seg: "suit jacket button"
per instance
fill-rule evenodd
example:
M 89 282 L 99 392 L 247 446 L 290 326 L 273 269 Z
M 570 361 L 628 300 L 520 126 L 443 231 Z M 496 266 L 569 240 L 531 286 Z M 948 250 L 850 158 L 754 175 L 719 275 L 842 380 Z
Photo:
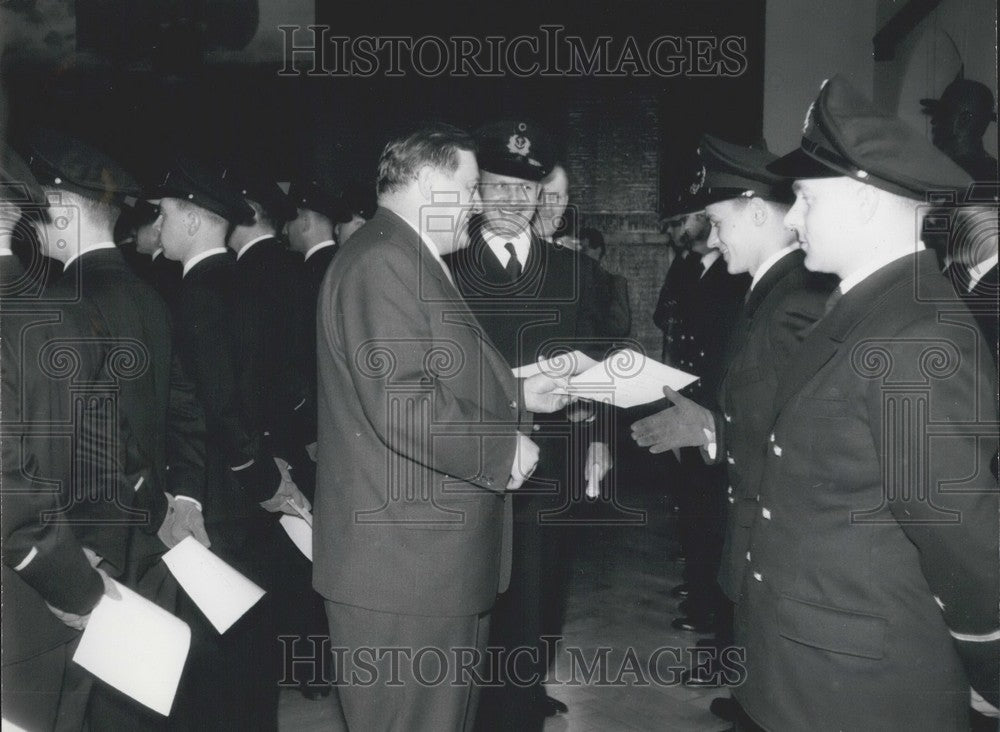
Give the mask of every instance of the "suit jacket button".
M 541 428 L 539 424 L 535 424 L 532 426 L 532 430 L 536 432 L 540 430 Z
M 513 409 L 517 409 L 517 402 L 516 400 L 512 400 L 509 404 L 510 408 Z
M 761 573 L 757 572 L 753 572 L 753 576 L 756 581 L 760 582 L 764 581 Z

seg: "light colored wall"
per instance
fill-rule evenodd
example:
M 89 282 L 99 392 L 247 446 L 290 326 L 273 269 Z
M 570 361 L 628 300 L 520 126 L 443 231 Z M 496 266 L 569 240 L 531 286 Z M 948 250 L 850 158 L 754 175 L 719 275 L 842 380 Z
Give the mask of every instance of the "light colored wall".
M 871 97 L 873 90 L 872 38 L 875 32 L 877 0 L 767 0 L 766 11 L 763 131 L 770 150 L 780 155 L 798 146 L 808 105 L 815 99 L 822 81 L 836 73 L 844 74 L 860 91 Z
M 997 12 L 996 0 L 944 0 L 898 45 L 894 59 L 876 64 L 874 84 L 875 94 L 885 110 L 896 114 L 909 123 L 929 133 L 929 119 L 921 113 L 919 98 L 936 98 L 953 79 L 963 63 L 965 77 L 986 84 L 997 98 L 997 48 L 996 44 Z M 893 16 L 901 5 L 903 0 L 879 0 L 878 17 L 880 23 Z M 993 123 L 984 137 L 985 148 L 993 155 L 997 155 L 997 125 Z

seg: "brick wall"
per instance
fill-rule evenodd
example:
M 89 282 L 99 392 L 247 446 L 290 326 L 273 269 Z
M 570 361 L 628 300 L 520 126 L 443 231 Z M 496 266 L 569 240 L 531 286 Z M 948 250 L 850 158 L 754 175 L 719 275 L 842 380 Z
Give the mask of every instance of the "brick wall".
M 566 106 L 566 167 L 571 180 L 570 201 L 578 212 L 581 227 L 594 227 L 603 233 L 609 246 L 604 267 L 628 278 L 632 315 L 632 337 L 639 341 L 651 356 L 659 358 L 663 334 L 652 324 L 652 312 L 669 263 L 669 253 L 658 230 L 658 210 L 660 178 L 661 123 L 657 96 L 654 90 L 624 89 L 619 85 L 610 93 L 595 93 L 593 88 L 568 94 Z

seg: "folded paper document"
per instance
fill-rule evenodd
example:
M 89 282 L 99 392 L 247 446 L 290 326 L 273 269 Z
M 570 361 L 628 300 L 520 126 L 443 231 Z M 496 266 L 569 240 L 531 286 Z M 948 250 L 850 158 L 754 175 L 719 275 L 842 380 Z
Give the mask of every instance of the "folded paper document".
M 190 645 L 191 633 L 187 624 L 126 587 L 116 583 L 122 598 L 116 600 L 105 595 L 92 612 L 73 659 L 77 663 L 105 682 L 146 706 L 165 716 L 169 715 Z
M 618 407 L 627 408 L 659 400 L 664 397 L 663 387 L 668 386 L 676 392 L 697 381 L 698 377 L 663 364 L 631 349 L 625 349 L 613 353 L 603 361 L 570 378 L 568 392 L 582 399 L 608 402 Z
M 598 364 L 598 362 L 577 349 L 576 351 L 562 353 L 540 361 L 523 365 L 511 370 L 516 378 L 526 378 L 541 372 L 553 377 L 565 377 L 581 373 Z
M 291 540 L 299 550 L 309 561 L 313 561 L 312 548 L 312 529 L 309 523 L 301 516 L 293 516 L 285 514 L 280 517 L 280 524 Z
M 220 634 L 225 632 L 256 603 L 263 597 L 265 591 L 207 549 L 190 535 L 184 539 L 163 556 L 163 560 L 184 590 L 204 614 Z

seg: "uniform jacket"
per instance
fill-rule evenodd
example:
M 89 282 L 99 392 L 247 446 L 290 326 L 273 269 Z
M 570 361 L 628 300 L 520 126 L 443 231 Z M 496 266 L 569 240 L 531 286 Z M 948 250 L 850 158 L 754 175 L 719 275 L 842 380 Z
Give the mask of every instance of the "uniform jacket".
M 262 418 L 274 452 L 290 461 L 300 458 L 303 446 L 312 440 L 305 435 L 305 412 L 309 398 L 307 384 L 295 352 L 297 333 L 303 329 L 297 304 L 299 284 L 297 280 L 297 264 L 293 255 L 274 237 L 257 242 L 238 257 L 236 267 L 240 291 L 240 303 L 246 314 L 254 361 L 259 371 L 261 392 L 257 396 L 262 406 Z
M 858 284 L 812 329 L 779 379 L 759 494 L 759 512 L 752 527 L 742 596 L 736 610 L 736 645 L 746 647 L 746 681 L 733 691 L 753 719 L 768 729 L 873 729 L 968 730 L 969 684 L 996 705 L 998 684 L 998 500 L 989 462 L 996 449 L 995 368 L 968 313 L 951 313 L 941 321 L 934 300 L 946 299 L 951 285 L 940 275 L 934 253 L 927 251 L 892 262 Z M 915 276 L 931 300 L 915 301 Z
M 170 315 L 162 298 L 130 269 L 118 249 L 103 249 L 86 252 L 70 263 L 50 293 L 69 292 L 81 287 L 82 303 L 94 337 L 110 340 L 109 364 L 121 427 L 117 433 L 125 481 L 119 482 L 118 505 L 108 501 L 90 501 L 79 503 L 74 512 L 90 525 L 77 529 L 82 541 L 119 570 L 124 570 L 130 537 L 128 531 L 108 530 L 111 522 L 135 525 L 150 535 L 159 529 L 166 511 L 164 491 L 200 500 L 204 494 L 204 413 L 194 394 L 194 386 L 184 373 L 172 343 Z M 138 523 L 137 510 L 148 514 Z M 151 561 L 147 556 L 136 561 Z
M 707 406 L 713 404 L 721 381 L 727 346 L 751 279 L 746 275 L 730 275 L 724 258 L 719 256 L 699 278 L 697 272 L 691 276 L 698 278 L 682 289 L 677 305 L 679 323 L 675 331 L 678 334 L 672 346 L 672 366 L 696 375 L 700 380 L 687 390 L 693 397 Z
M 253 334 L 247 323 L 248 314 L 242 307 L 233 256 L 220 253 L 198 262 L 182 279 L 178 295 L 176 324 L 177 346 L 186 372 L 194 381 L 198 398 L 204 407 L 206 424 L 206 488 L 204 514 L 207 525 L 242 521 L 250 517 L 262 518 L 263 510 L 257 504 L 272 497 L 280 484 L 280 475 L 264 440 L 264 421 L 259 396 L 262 390 L 261 381 L 254 359 Z
M 325 278 L 319 300 L 319 452 L 314 531 L 314 586 L 326 599 L 385 612 L 442 616 L 479 614 L 492 606 L 500 583 L 503 494 L 511 469 L 519 418 L 517 385 L 504 358 L 482 334 L 479 324 L 414 229 L 395 214 L 381 207 L 341 250 Z
M 745 559 L 750 527 L 759 509 L 756 498 L 770 425 L 771 407 L 778 384 L 778 376 L 801 342 L 802 331 L 822 316 L 825 304 L 834 286 L 833 280 L 805 271 L 802 251 L 792 251 L 775 262 L 748 295 L 728 346 L 718 400 L 721 410 L 715 413 L 716 461 L 727 463 L 729 483 L 726 539 L 719 579 L 720 586 L 731 600 L 737 601 L 746 563 Z
M 83 446 L 72 442 L 72 436 L 84 437 L 81 432 L 53 434 L 52 425 L 67 424 L 72 418 L 71 377 L 83 383 L 100 381 L 105 351 L 95 343 L 78 343 L 75 362 L 56 361 L 71 366 L 72 376 L 55 368 L 46 373 L 38 367 L 39 359 L 56 340 L 77 339 L 86 332 L 87 323 L 79 321 L 72 310 L 11 297 L 5 298 L 0 319 L 0 348 L 2 352 L 2 412 L 3 490 L 0 496 L 0 538 L 2 549 L 3 664 L 16 664 L 80 636 L 50 613 L 45 603 L 66 611 L 81 614 L 89 612 L 103 594 L 103 582 L 89 564 L 71 527 L 65 523 L 41 523 L 41 512 L 57 512 L 72 480 L 72 451 Z M 25 273 L 15 256 L 0 257 L 0 277 L 4 286 L 15 284 Z M 41 441 L 27 438 L 39 428 L 48 432 Z
M 680 340 L 680 319 L 679 304 L 686 296 L 685 291 L 697 281 L 701 274 L 700 256 L 688 251 L 685 256 L 675 255 L 671 263 L 659 294 L 653 317 L 654 323 L 664 334 L 661 358 L 664 363 L 675 363 L 678 359 L 676 349 Z

